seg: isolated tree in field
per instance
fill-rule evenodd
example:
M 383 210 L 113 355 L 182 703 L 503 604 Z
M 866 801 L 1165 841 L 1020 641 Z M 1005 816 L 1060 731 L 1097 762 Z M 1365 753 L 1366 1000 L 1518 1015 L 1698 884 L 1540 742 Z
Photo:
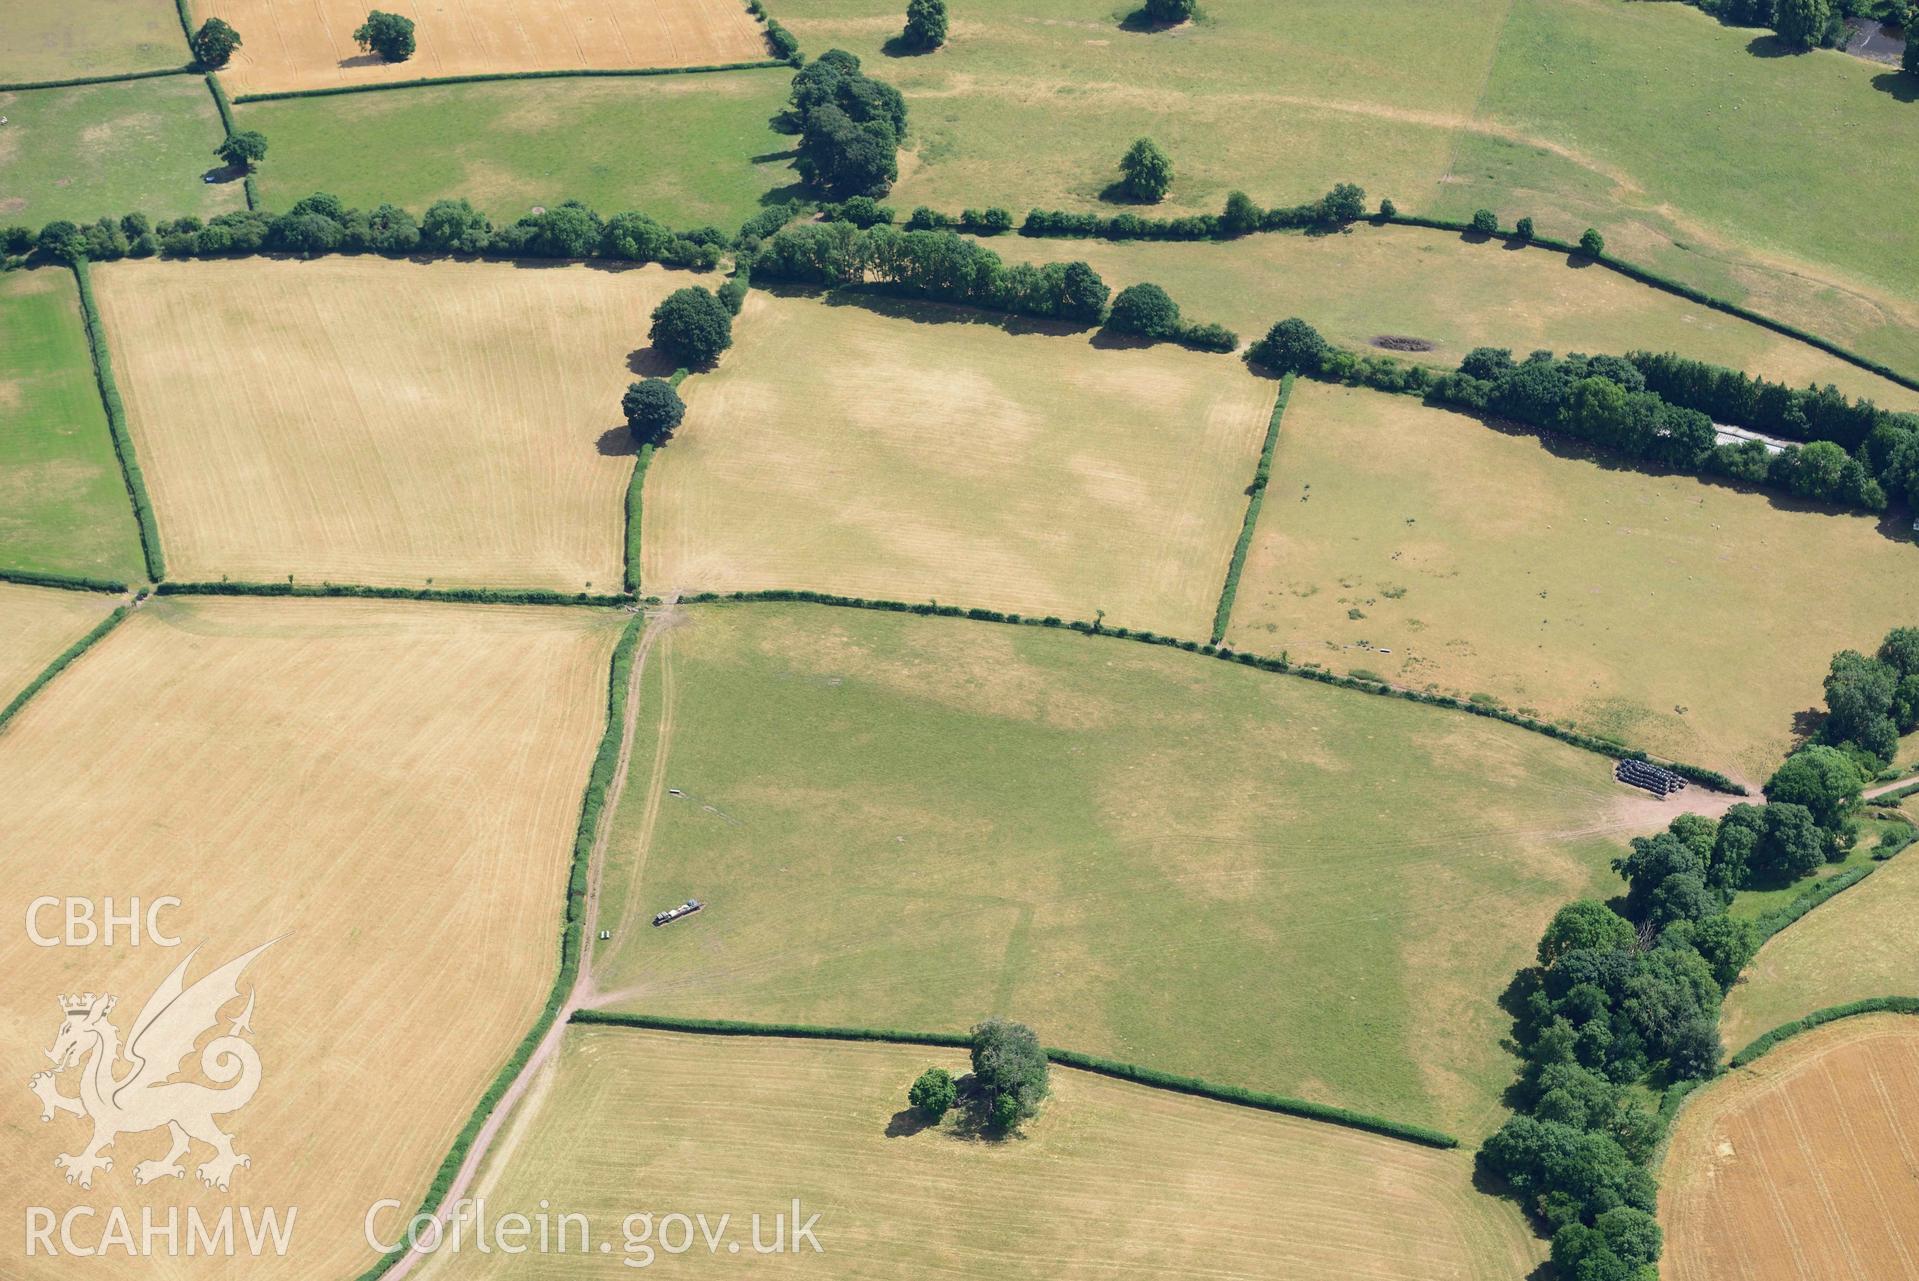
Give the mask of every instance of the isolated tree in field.
M 1493 211 L 1483 208 L 1475 211 L 1470 224 L 1473 231 L 1480 234 L 1491 235 L 1497 231 L 1497 217 Z
M 267 154 L 268 146 L 266 138 L 258 131 L 247 130 L 234 133 L 223 141 L 216 153 L 231 166 L 249 171 Z
M 1776 0 L 1773 15 L 1773 28 L 1781 41 L 1792 47 L 1802 50 L 1810 50 L 1821 40 L 1830 18 L 1831 8 L 1830 0 Z
M 1049 1090 L 1049 1064 L 1035 1034 L 1024 1025 L 996 1017 L 976 1025 L 972 1032 L 971 1064 L 989 1116 L 995 1125 L 1008 1129 L 1036 1111 Z
M 917 1078 L 909 1089 L 908 1102 L 931 1122 L 937 1123 L 953 1105 L 957 1096 L 957 1087 L 951 1074 L 942 1068 L 930 1067 Z
M 948 18 L 945 0 L 908 0 L 902 40 L 910 48 L 925 50 L 938 48 L 946 42 L 948 27 Z
M 415 50 L 414 21 L 400 15 L 374 10 L 369 13 L 367 21 L 354 31 L 353 38 L 361 50 L 377 53 L 386 63 L 400 62 L 409 58 Z
M 731 316 L 723 302 L 709 290 L 698 286 L 690 286 L 674 291 L 654 309 L 649 337 L 652 344 L 677 365 L 688 368 L 702 368 L 712 365 L 731 343 Z
M 1145 12 L 1150 21 L 1157 24 L 1172 25 L 1188 21 L 1194 17 L 1196 10 L 1196 0 L 1146 0 Z
M 1581 252 L 1590 257 L 1596 258 L 1603 255 L 1605 246 L 1604 238 L 1596 229 L 1588 228 L 1582 234 L 1578 243 Z
M 1169 189 L 1173 178 L 1172 163 L 1165 153 L 1150 139 L 1140 138 L 1133 143 L 1120 162 L 1123 190 L 1133 199 L 1144 202 L 1153 203 L 1162 199 Z
M 1134 334 L 1154 339 L 1171 338 L 1180 328 L 1180 308 L 1160 286 L 1146 281 L 1125 287 L 1113 300 L 1107 323 L 1116 332 Z
M 667 379 L 650 378 L 630 384 L 621 401 L 621 408 L 632 436 L 637 445 L 662 445 L 669 439 L 684 417 L 685 405 L 673 386 Z
M 191 46 L 200 66 L 209 69 L 218 69 L 227 65 L 234 50 L 242 45 L 241 37 L 231 25 L 217 16 L 208 19 L 193 36 Z
M 1249 354 L 1251 361 L 1277 373 L 1315 372 L 1328 346 L 1322 336 L 1308 323 L 1296 317 L 1284 320 L 1274 325 L 1265 336 L 1251 347 Z

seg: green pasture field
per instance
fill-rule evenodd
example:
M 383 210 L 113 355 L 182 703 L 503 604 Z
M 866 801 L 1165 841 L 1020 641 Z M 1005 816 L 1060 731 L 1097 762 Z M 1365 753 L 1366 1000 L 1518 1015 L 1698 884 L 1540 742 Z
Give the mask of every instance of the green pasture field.
M 185 65 L 191 58 L 175 6 L 166 0 L 15 0 L 5 6 L 5 40 L 0 45 L 0 83 L 33 82 L 144 71 Z
M 659 638 L 644 675 L 631 781 L 614 816 L 600 920 L 614 938 L 597 945 L 596 985 L 613 1007 L 657 1014 L 954 1031 L 992 1013 L 1028 1021 L 1049 1044 L 1478 1136 L 1500 1122 L 1499 1093 L 1511 1076 L 1496 996 L 1560 904 L 1617 885 L 1607 866 L 1638 819 L 1604 759 L 1494 722 L 1255 671 L 1183 652 L 1066 632 L 800 605 L 691 605 Z M 653 930 L 650 915 L 694 896 L 711 906 L 685 924 Z
M 1615 0 L 1514 0 L 1478 115 L 1490 130 L 1465 133 L 1445 181 L 1422 206 L 1459 218 L 1484 205 L 1500 212 L 1502 226 L 1530 213 L 1542 232 L 1573 239 L 1589 224 L 1602 229 L 1613 251 L 1851 346 L 1919 377 L 1919 256 L 1910 220 L 1880 214 L 1903 205 L 1919 183 L 1919 150 L 1912 146 L 1912 82 L 1886 66 L 1829 50 L 1783 57 L 1769 31 L 1727 27 L 1688 5 L 1619 3 Z
M 496 221 L 510 221 L 538 206 L 577 198 L 605 215 L 636 208 L 679 228 L 712 222 L 731 232 L 773 193 L 781 200 L 792 194 L 791 138 L 773 131 L 768 122 L 783 106 L 792 74 L 784 68 L 625 78 L 548 79 L 423 87 L 236 105 L 236 124 L 266 133 L 272 149 L 256 180 L 266 207 L 280 209 L 319 189 L 362 207 L 388 201 L 421 212 L 436 199 L 465 196 Z
M 578 1028 L 569 1029 L 547 1084 L 490 1158 L 486 1180 L 489 1211 L 538 1215 L 540 1203 L 584 1215 L 612 1250 L 596 1264 L 580 1260 L 576 1227 L 567 1254 L 439 1254 L 417 1273 L 423 1279 L 550 1281 L 629 1274 L 645 1263 L 700 1277 L 738 1275 L 750 1251 L 752 1215 L 760 1214 L 763 1245 L 798 1197 L 821 1251 L 799 1242 L 797 1257 L 754 1259 L 778 1272 L 869 1278 L 942 1277 L 962 1281 L 1154 1281 L 1165 1276 L 1270 1275 L 1301 1281 L 1389 1281 L 1410 1277 L 1517 1278 L 1528 1274 L 1545 1254 L 1513 1204 L 1473 1189 L 1470 1156 L 1054 1069 L 1050 1099 L 1013 1140 L 979 1139 L 955 1112 L 931 1127 L 906 1108 L 907 1086 L 929 1064 L 964 1074 L 963 1050 Z M 703 1215 L 721 1243 L 677 1255 L 678 1228 L 662 1221 L 669 1207 Z M 628 1215 L 650 1209 L 652 1221 L 625 1225 Z
M 1870 997 L 1919 994 L 1919 965 L 1913 946 L 1913 922 L 1919 910 L 1919 857 L 1909 850 L 1892 858 L 1866 879 L 1821 904 L 1768 941 L 1727 996 L 1721 1021 L 1722 1036 L 1729 1051 L 1738 1049 L 1766 1031 L 1820 1009 Z
M 1550 441 L 1397 396 L 1301 381 L 1285 415 L 1272 476 L 1227 638 L 1238 647 L 1465 696 L 1478 695 L 1641 748 L 1764 783 L 1823 700 L 1821 684 L 1834 651 L 1875 646 L 1889 628 L 1919 616 L 1912 538 L 1903 521 L 1823 510 L 1686 476 L 1640 472 L 1573 442 Z
M 192 214 L 204 217 L 245 206 L 239 182 L 202 183 L 202 174 L 223 165 L 214 153 L 225 133 L 203 77 L 176 76 L 67 88 L 0 92 L 0 114 L 9 118 L 0 131 L 0 224 L 22 224 L 37 228 L 57 218 L 85 222 L 138 210 L 156 219 Z
M 1277 320 L 1298 314 L 1340 345 L 1363 351 L 1383 337 L 1409 337 L 1435 344 L 1430 351 L 1392 351 L 1403 359 L 1452 367 L 1475 345 L 1506 347 L 1521 355 L 1538 348 L 1620 354 L 1633 349 L 1667 350 L 1800 385 L 1829 383 L 1890 408 L 1919 411 L 1919 394 L 1793 339 L 1556 252 L 1512 249 L 1502 242 L 1473 242 L 1456 234 L 1412 227 L 1360 224 L 1340 235 L 1271 234 L 1224 242 L 1121 242 L 1000 236 L 984 242 L 1009 261 L 1086 260 L 1116 289 L 1145 279 L 1166 288 L 1188 319 L 1223 322 L 1251 343 Z
M 132 581 L 144 580 L 144 563 L 130 501 L 112 444 L 91 362 L 72 274 L 61 267 L 0 274 L 0 570 L 23 570 Z
M 1843 860 L 1828 863 L 1817 869 L 1811 878 L 1783 887 L 1746 889 L 1738 892 L 1728 911 L 1731 916 L 1747 919 L 1759 919 L 1788 906 L 1803 894 L 1818 887 L 1821 882 L 1875 863 L 1874 850 L 1882 833 L 1910 830 L 1905 823 L 1895 820 L 1877 820 L 1868 816 L 1862 822 L 1859 838 Z M 1730 1049 L 1741 1048 L 1733 1044 Z

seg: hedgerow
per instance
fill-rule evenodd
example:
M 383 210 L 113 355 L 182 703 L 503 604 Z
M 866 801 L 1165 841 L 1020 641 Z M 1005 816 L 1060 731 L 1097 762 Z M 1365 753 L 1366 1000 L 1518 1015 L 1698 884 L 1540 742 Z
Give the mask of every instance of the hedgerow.
M 25 570 L 0 570 L 0 580 L 20 584 L 72 590 L 80 590 L 122 595 L 129 590 L 128 584 L 120 581 L 81 576 L 66 575 Z
M 804 603 L 1004 624 L 1056 628 L 1179 649 L 1273 673 L 1290 675 L 1361 692 L 1466 712 L 1526 729 L 1612 759 L 1655 760 L 1652 756 L 1608 738 L 1592 735 L 1486 703 L 1390 685 L 1380 680 L 1341 675 L 1313 666 L 1292 663 L 1287 657 L 1271 658 L 1213 643 L 1202 643 L 1145 631 L 1049 616 L 1035 617 L 987 609 L 842 596 L 802 589 L 768 589 L 727 593 L 705 592 L 682 597 L 683 604 L 774 602 Z M 1744 797 L 1746 789 L 1719 772 L 1677 762 L 1658 761 L 1662 765 L 1715 790 Z
M 1051 1062 L 1136 1084 L 1240 1106 L 1306 1118 L 1442 1149 L 1459 1147 L 1458 1138 L 1430 1128 L 1398 1122 L 1342 1108 L 1177 1075 L 1071 1050 L 1047 1047 L 1044 1052 Z M 581 1009 L 571 1017 L 578 1024 L 719 1035 L 831 1040 L 965 1048 L 973 1043 L 967 1034 L 685 1018 Z
M 1288 374 L 1283 377 L 1250 491 L 1250 495 L 1240 534 L 1232 554 L 1214 619 L 1211 640 L 1217 646 L 1223 639 L 1228 627 L 1238 585 L 1250 547 L 1268 483 L 1281 427 L 1281 421 L 1294 384 L 1294 375 Z
M 648 68 L 597 68 L 464 74 L 246 94 L 238 95 L 233 101 L 242 105 L 272 101 L 315 98 L 425 87 L 522 80 L 605 78 L 635 78 L 775 68 L 788 65 L 788 60 L 781 58 L 688 66 Z
M 1886 996 L 1865 999 L 1824 1008 L 1779 1026 L 1763 1034 L 1731 1057 L 1728 1067 L 1739 1068 L 1748 1065 L 1787 1039 L 1840 1019 L 1871 1013 L 1891 1013 L 1919 1015 L 1919 997 L 1901 996 Z
M 157 583 L 154 589 L 157 595 L 298 597 L 307 598 L 363 598 L 516 605 L 617 606 L 631 604 L 631 595 L 581 592 L 569 593 L 539 589 L 455 588 L 418 588 L 326 583 L 262 583 L 221 580 L 200 582 L 169 581 Z
M 431 1215 L 450 1188 L 481 1129 L 553 1025 L 577 981 L 581 957 L 585 903 L 591 853 L 624 733 L 624 714 L 632 673 L 634 653 L 644 622 L 638 614 L 627 625 L 615 647 L 609 672 L 607 721 L 583 796 L 573 853 L 560 943 L 558 975 L 537 1019 L 479 1099 L 429 1185 L 418 1213 Z M 357 1281 L 376 1281 L 409 1252 L 404 1244 L 361 1274 Z
M 625 550 L 624 583 L 627 592 L 636 594 L 640 590 L 641 574 L 643 491 L 646 476 L 655 448 L 651 443 L 640 446 L 627 489 L 625 511 Z
M 139 529 L 144 559 L 149 577 L 156 581 L 165 576 L 165 563 L 152 507 L 126 422 L 124 406 L 113 375 L 109 353 L 100 316 L 92 292 L 87 261 L 84 257 L 72 261 L 89 349 L 112 440 Z
M 112 611 L 85 635 L 68 647 L 45 668 L 0 711 L 0 729 L 4 727 L 36 693 L 122 621 L 130 611 L 130 607 L 122 606 Z
M 1790 902 L 1758 919 L 1755 923 L 1762 940 L 1769 939 L 1836 895 L 1856 885 L 1877 870 L 1878 863 L 1867 863 L 1820 880 L 1797 896 Z
M 192 64 L 182 66 L 107 75 L 76 77 L 42 81 L 0 82 L 0 92 L 9 92 L 76 87 L 193 74 L 196 69 Z

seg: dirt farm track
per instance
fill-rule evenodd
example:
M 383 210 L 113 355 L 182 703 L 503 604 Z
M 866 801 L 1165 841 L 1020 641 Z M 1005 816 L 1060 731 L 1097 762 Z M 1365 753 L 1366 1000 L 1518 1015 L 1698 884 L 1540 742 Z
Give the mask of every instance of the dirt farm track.
M 418 50 L 412 58 L 392 65 L 359 50 L 351 35 L 368 12 L 361 0 L 214 0 L 203 5 L 205 16 L 221 16 L 243 33 L 245 42 L 223 75 L 235 95 L 503 72 L 682 67 L 760 60 L 769 56 L 761 28 L 738 0 L 648 0 L 643 5 L 611 0 L 549 0 L 531 8 L 504 0 L 393 0 L 386 8 L 414 20 Z
M 1919 1279 L 1919 1019 L 1898 1014 L 1850 1018 L 1787 1042 L 1753 1064 L 1701 1090 L 1677 1121 L 1662 1175 L 1661 1219 L 1668 1237 L 1662 1276 L 1671 1281 L 1908 1281 Z

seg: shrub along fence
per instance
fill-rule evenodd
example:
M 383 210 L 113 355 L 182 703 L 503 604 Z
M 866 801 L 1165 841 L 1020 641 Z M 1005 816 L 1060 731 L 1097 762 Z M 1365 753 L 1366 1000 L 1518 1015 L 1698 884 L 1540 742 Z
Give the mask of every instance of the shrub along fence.
M 36 693 L 122 621 L 130 611 L 130 607 L 123 606 L 115 609 L 85 635 L 71 645 L 58 656 L 0 711 L 0 729 L 4 727 Z
M 88 264 L 83 257 L 72 263 L 80 300 L 82 315 L 97 384 L 108 421 L 110 434 L 136 518 L 148 576 L 157 581 L 165 576 L 165 564 L 151 503 L 126 422 L 124 406 L 114 378 L 104 330 L 92 292 Z
M 1458 1138 L 1430 1128 L 1397 1122 L 1355 1111 L 1154 1070 L 1072 1050 L 1045 1047 L 1046 1057 L 1056 1064 L 1144 1086 L 1235 1105 L 1300 1117 L 1443 1149 L 1459 1147 Z M 964 1048 L 971 1047 L 971 1037 L 963 1034 L 681 1018 L 582 1009 L 572 1016 L 575 1024 L 737 1036 L 777 1037 Z
M 319 98 L 384 91 L 476 83 L 529 80 L 604 78 L 636 78 L 787 67 L 787 59 L 767 59 L 672 67 L 574 69 L 479 73 L 265 92 L 238 95 L 232 101 L 241 105 L 280 100 Z
M 582 800 L 566 900 L 558 970 L 553 986 L 538 1018 L 478 1101 L 441 1164 L 423 1199 L 419 1214 L 432 1215 L 451 1186 L 484 1124 L 552 1027 L 577 980 L 581 956 L 590 857 L 624 734 L 624 712 L 633 671 L 633 658 L 644 620 L 637 616 L 627 625 L 615 647 L 609 674 L 607 721 Z M 357 1281 L 377 1281 L 409 1252 L 404 1244 L 361 1274 Z
M 682 597 L 681 604 L 792 602 L 1006 624 L 1057 628 L 1174 648 L 1274 673 L 1285 674 L 1362 692 L 1461 711 L 1511 724 L 1613 759 L 1653 760 L 1710 789 L 1734 795 L 1748 795 L 1746 789 L 1719 772 L 1680 762 L 1664 761 L 1621 743 L 1520 714 L 1494 704 L 1394 686 L 1375 678 L 1339 675 L 1318 667 L 1291 663 L 1287 657 L 1270 658 L 1224 646 L 1181 639 L 1148 631 L 1062 619 L 1056 616 L 1033 617 L 987 609 L 840 596 L 800 589 L 774 589 L 731 593 L 706 592 Z
M 585 592 L 569 593 L 539 589 L 391 587 L 354 584 L 261 583 L 220 580 L 199 582 L 167 581 L 155 584 L 156 595 L 368 598 L 466 603 L 548 606 L 621 606 L 633 603 L 629 595 Z
M 81 576 L 75 576 L 26 570 L 0 570 L 0 580 L 26 585 L 72 590 L 79 590 L 115 594 L 125 594 L 129 589 L 129 585 L 120 581 Z
M 1747 1066 L 1785 1040 L 1840 1019 L 1873 1013 L 1889 1013 L 1919 1015 L 1919 997 L 1901 996 L 1888 996 L 1866 999 L 1824 1008 L 1768 1031 L 1731 1057 L 1728 1067 L 1737 1068 Z
M 1239 582 L 1254 533 L 1268 483 L 1281 427 L 1281 421 L 1294 384 L 1294 375 L 1284 375 L 1269 423 L 1269 427 L 1256 470 L 1241 531 L 1232 554 L 1214 619 L 1211 641 L 1216 647 L 1222 641 L 1228 628 Z
M 183 66 L 113 74 L 38 81 L 0 82 L 0 92 L 10 92 L 77 87 L 194 74 L 196 66 L 189 64 Z

